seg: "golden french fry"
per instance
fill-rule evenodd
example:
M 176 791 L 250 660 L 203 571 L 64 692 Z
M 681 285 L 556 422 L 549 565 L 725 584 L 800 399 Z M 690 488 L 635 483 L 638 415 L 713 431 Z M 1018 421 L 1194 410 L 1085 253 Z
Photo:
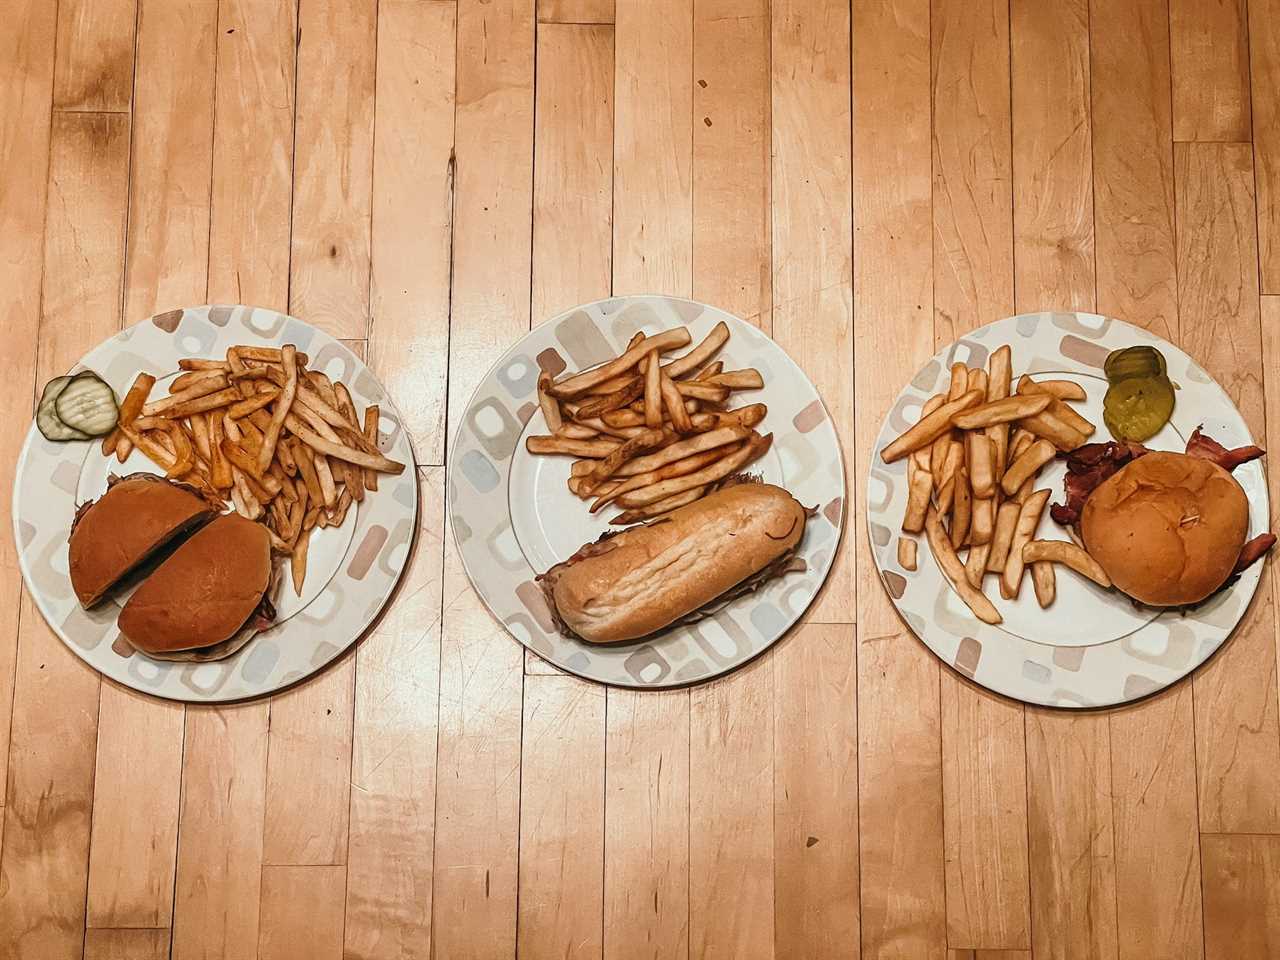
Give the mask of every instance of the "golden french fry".
M 990 355 L 988 385 L 986 400 L 990 402 L 1008 397 L 1011 391 L 1011 348 L 1006 344 L 997 349 Z
M 690 419 L 695 430 L 712 430 L 726 427 L 739 426 L 749 428 L 757 426 L 764 418 L 767 413 L 767 406 L 763 404 L 752 404 L 735 410 L 693 414 Z
M 902 531 L 910 533 L 918 533 L 923 530 L 926 511 L 928 510 L 932 488 L 932 476 L 928 471 L 918 470 L 909 482 L 907 503 L 902 524 Z
M 281 389 L 274 408 L 257 460 L 259 474 L 264 474 L 275 456 L 276 447 L 286 418 L 290 411 L 296 391 L 297 382 L 296 349 L 292 344 L 285 344 L 281 350 L 282 362 L 286 372 L 286 383 Z
M 321 492 L 321 501 L 326 508 L 333 508 L 337 502 L 337 493 L 332 471 L 326 456 L 316 451 L 314 458 L 314 465 Z
M 693 429 L 688 413 L 685 408 L 683 399 L 678 392 L 675 384 L 660 370 L 660 388 L 666 410 L 671 420 L 673 428 L 680 433 L 691 433 Z
M 234 346 L 238 357 L 243 360 L 251 360 L 265 363 L 278 364 L 282 362 L 283 352 L 281 348 L 245 345 L 241 344 Z M 296 362 L 305 366 L 309 359 L 305 353 L 296 352 Z
M 212 486 L 220 490 L 227 490 L 233 486 L 233 478 L 230 465 L 222 451 L 221 445 L 225 438 L 223 413 L 216 411 L 209 414 L 210 470 Z
M 971 508 L 970 543 L 976 546 L 987 545 L 990 541 L 993 534 L 996 507 L 993 498 L 979 498 L 975 496 Z
M 974 431 L 966 433 L 967 445 L 967 463 L 974 496 L 980 498 L 988 498 L 992 496 L 995 483 L 994 460 L 994 445 L 989 437 L 981 432 Z
M 752 435 L 750 428 L 734 425 L 697 434 L 686 439 L 675 442 L 654 453 L 634 459 L 616 471 L 619 476 L 630 477 L 658 469 L 687 457 L 746 439 Z
M 239 391 L 234 387 L 219 387 L 216 379 L 194 385 L 181 393 L 171 395 L 146 404 L 141 411 L 143 416 L 162 416 L 168 419 L 178 419 L 231 404 L 241 399 Z
M 1052 461 L 1056 455 L 1056 450 L 1053 444 L 1043 439 L 1039 439 L 1029 445 L 1012 463 L 1002 479 L 1001 486 L 1007 496 L 1013 497 L 1027 481 L 1035 476 L 1044 465 Z
M 738 451 L 739 447 L 735 445 L 722 445 L 708 450 L 703 450 L 699 452 L 634 475 L 623 477 L 617 486 L 607 492 L 597 491 L 597 498 L 590 508 L 592 513 L 597 512 L 613 500 L 632 491 L 642 489 L 665 480 L 684 476 L 704 468 L 722 458 L 731 456 Z
M 1008 461 L 1009 426 L 1008 422 L 985 427 L 983 432 L 991 446 L 991 459 L 993 483 L 995 478 L 1001 477 L 1006 470 Z
M 964 444 L 954 441 L 948 447 L 947 454 L 942 466 L 941 485 L 945 487 L 953 478 L 958 470 L 965 463 Z M 947 513 L 940 508 L 940 512 Z
M 715 376 L 723 371 L 724 364 L 723 361 L 714 361 L 705 367 L 695 376 L 691 378 L 696 381 L 705 381 L 711 377 Z
M 956 592 L 982 622 L 994 625 L 1002 622 L 1002 617 L 988 598 L 979 590 L 972 587 L 966 577 L 964 568 L 942 527 L 938 512 L 930 506 L 925 519 L 925 533 L 932 552 L 940 568 Z
M 130 424 L 139 416 L 155 383 L 155 378 L 148 373 L 139 373 L 120 404 L 116 428 L 102 440 L 102 454 L 107 457 L 117 450 L 122 441 L 131 444 L 119 428 L 119 424 Z M 127 453 L 119 459 L 121 463 L 127 457 Z
M 952 518 L 949 532 L 952 544 L 958 550 L 963 546 L 970 531 L 971 512 L 973 500 L 967 470 L 962 466 L 954 473 L 954 489 L 952 507 Z
M 349 487 L 344 487 L 334 507 L 328 511 L 328 525 L 335 527 L 339 527 L 343 524 L 349 508 L 353 500 Z
M 699 382 L 725 387 L 735 390 L 761 389 L 764 385 L 763 377 L 754 367 L 740 370 L 730 371 L 717 374 Z
M 950 429 L 952 418 L 957 414 L 979 404 L 982 395 L 975 391 L 966 393 L 957 400 L 940 404 L 933 412 L 921 417 L 918 422 L 886 446 L 881 452 L 881 458 L 884 463 L 890 463 L 933 442 L 942 434 Z
M 380 409 L 378 405 L 374 404 L 366 408 L 364 412 L 364 434 L 367 442 L 374 451 L 378 449 Z M 378 487 L 377 472 L 366 468 L 364 472 L 364 481 L 367 491 L 377 491 Z
M 609 478 L 627 461 L 633 459 L 639 454 L 654 449 L 663 439 L 662 430 L 645 430 L 639 435 L 622 443 L 618 448 L 602 459 L 586 478 L 586 486 L 594 488 Z
M 572 440 L 548 436 L 529 436 L 526 441 L 526 448 L 529 453 L 537 455 L 559 454 L 580 457 L 602 458 L 608 456 L 620 445 L 616 442 L 605 440 Z
M 315 466 L 315 456 L 309 448 L 299 442 L 294 441 L 292 451 L 304 484 L 308 492 L 308 497 L 314 506 L 323 504 L 324 496 Z
M 279 396 L 280 391 L 273 387 L 267 392 L 260 392 L 248 399 L 241 400 L 230 405 L 226 411 L 226 415 L 232 419 L 240 419 L 268 406 Z
M 1034 435 L 1027 432 L 1021 432 L 1016 435 L 1016 439 L 1009 452 L 1011 462 L 1016 462 L 1016 460 L 1024 454 L 1037 439 Z
M 997 512 L 994 531 L 991 540 L 991 549 L 988 556 L 986 567 L 986 571 L 1003 574 L 1021 510 L 1021 504 L 1009 501 L 1001 504 Z
M 178 363 L 179 368 L 183 370 L 210 370 L 229 371 L 229 366 L 226 361 L 195 358 L 181 358 Z
M 306 573 L 308 546 L 312 527 L 306 525 L 304 519 L 304 528 L 298 537 L 291 554 L 290 564 L 292 581 L 296 595 L 301 596 Z M 314 515 L 309 513 L 308 518 L 314 524 L 318 509 Z
M 989 385 L 989 380 L 987 370 L 980 368 L 972 368 L 968 372 L 966 391 L 977 390 L 986 395 Z
M 955 401 L 965 394 L 968 380 L 968 368 L 962 363 L 953 363 L 950 372 L 951 379 L 947 396 L 948 401 Z
M 1024 562 L 1031 564 L 1042 562 L 1060 563 L 1105 588 L 1110 588 L 1112 583 L 1109 577 L 1099 563 L 1083 549 L 1072 542 L 1053 540 L 1031 540 L 1023 546 L 1022 554 Z
M 694 487 L 713 483 L 736 472 L 748 463 L 756 459 L 767 451 L 772 442 L 772 434 L 762 436 L 755 434 L 738 450 L 710 465 L 685 476 L 661 481 L 646 487 L 626 493 L 617 500 L 623 507 L 631 509 L 648 505 Z
M 1019 423 L 1028 431 L 1053 443 L 1055 447 L 1065 452 L 1075 449 L 1085 442 L 1086 437 L 1046 410 L 1032 416 L 1020 419 Z M 1046 394 L 1039 397 L 1047 402 L 1050 398 Z
M 931 446 L 929 460 L 927 468 L 933 474 L 936 488 L 940 489 L 945 481 L 944 473 L 951 447 L 953 443 L 953 431 L 949 430 L 938 436 Z
M 985 574 L 989 553 L 991 549 L 990 542 L 971 546 L 965 564 L 965 577 L 967 581 L 973 588 L 981 590 L 983 578 Z
M 190 371 L 176 377 L 168 386 L 168 391 L 170 395 L 182 392 L 193 386 L 212 380 L 218 380 L 218 385 L 215 389 L 221 389 L 229 384 L 225 373 L 217 370 L 204 370 L 202 371 Z
M 1019 594 L 1025 568 L 1023 548 L 1034 536 L 1045 505 L 1050 495 L 1050 491 L 1046 489 L 1031 494 L 1019 507 L 1020 511 L 1001 580 L 1001 594 L 1007 599 L 1015 599 Z
M 705 495 L 707 486 L 699 486 L 664 499 L 648 506 L 625 511 L 609 521 L 613 525 L 623 525 L 635 523 L 641 520 L 653 519 L 663 515 L 679 507 L 695 501 Z
M 599 437 L 599 431 L 589 426 L 573 422 L 566 422 L 561 425 L 554 435 L 560 438 L 574 440 L 590 440 Z
M 1046 608 L 1053 603 L 1056 595 L 1056 576 L 1052 563 L 1040 561 L 1031 564 L 1031 574 L 1036 597 L 1039 604 L 1042 608 Z
M 1019 379 L 1018 390 L 1019 395 L 1046 395 L 1051 397 L 1046 411 L 1087 438 L 1097 431 L 1095 425 L 1072 408 L 1065 402 L 1052 394 L 1039 384 L 1031 380 L 1029 376 L 1024 375 Z M 1069 381 L 1059 381 L 1065 383 Z
M 702 342 L 688 353 L 669 362 L 663 368 L 668 377 L 674 380 L 698 368 L 708 361 L 729 339 L 729 330 L 725 322 L 719 322 Z
M 897 557 L 899 565 L 905 570 L 914 572 L 917 568 L 918 548 L 917 541 L 913 538 L 899 536 L 897 544 Z
M 617 358 L 589 371 L 578 374 L 551 386 L 549 392 L 559 398 L 571 398 L 583 393 L 592 386 L 633 368 L 653 351 L 661 352 L 686 345 L 692 340 L 686 327 L 679 327 L 646 339 L 629 349 Z
M 546 422 L 548 431 L 555 434 L 564 422 L 558 401 L 547 392 L 554 379 L 548 371 L 544 370 L 539 374 L 537 385 L 537 394 L 539 406 Z
M 1050 398 L 1046 396 L 1014 396 L 986 403 L 972 409 L 957 413 L 952 419 L 953 425 L 958 428 L 968 430 L 983 428 L 996 424 L 1022 420 L 1042 412 L 1048 405 Z
M 385 473 L 398 474 L 404 471 L 404 464 L 387 458 L 380 454 L 372 454 L 361 451 L 341 443 L 334 443 L 316 434 L 290 413 L 285 420 L 285 424 L 296 437 L 317 452 L 360 466 L 370 468 Z M 590 443 L 594 441 L 557 441 L 561 443 Z
M 593 398 L 584 402 L 574 415 L 574 419 L 589 419 L 598 417 L 609 411 L 625 407 L 643 395 L 645 383 L 644 379 L 639 377 L 633 377 L 622 388 L 609 394 Z
M 196 414 L 190 419 L 191 437 L 197 450 L 206 463 L 210 462 L 211 456 L 209 421 L 209 416 L 205 414 Z
M 1045 392 L 1061 401 L 1083 401 L 1087 399 L 1086 391 L 1083 387 L 1072 381 L 1057 379 L 1032 381 L 1040 391 Z M 1029 380 L 1030 378 L 1024 375 L 1022 379 Z

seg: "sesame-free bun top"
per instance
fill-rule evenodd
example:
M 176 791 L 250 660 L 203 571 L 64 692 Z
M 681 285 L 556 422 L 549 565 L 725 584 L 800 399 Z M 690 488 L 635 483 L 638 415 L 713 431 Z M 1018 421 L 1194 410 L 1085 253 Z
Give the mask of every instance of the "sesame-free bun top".
M 119 629 L 134 646 L 148 653 L 165 653 L 211 646 L 233 637 L 254 612 L 271 582 L 270 538 L 265 527 L 232 512 L 214 519 L 190 538 L 150 575 L 132 596 L 118 618 Z
M 1248 503 L 1241 486 L 1225 469 L 1208 460 L 1179 453 L 1153 452 L 1133 460 L 1093 491 L 1084 505 L 1081 530 L 1087 551 L 1100 563 L 1117 587 L 1140 602 L 1154 606 L 1180 606 L 1198 603 L 1220 588 L 1232 573 L 1248 533 Z
M 74 523 L 69 540 L 68 566 L 71 583 L 80 603 L 88 608 L 97 603 L 122 579 L 176 537 L 184 534 L 216 512 L 213 506 L 188 488 L 150 474 L 134 474 L 111 482 L 106 492 L 97 500 L 83 506 Z

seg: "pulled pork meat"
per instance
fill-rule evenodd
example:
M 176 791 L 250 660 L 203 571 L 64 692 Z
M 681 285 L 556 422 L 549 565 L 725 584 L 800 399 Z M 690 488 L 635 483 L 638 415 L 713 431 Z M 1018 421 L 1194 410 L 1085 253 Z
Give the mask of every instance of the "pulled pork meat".
M 1197 426 L 1186 446 L 1186 454 L 1211 461 L 1230 472 L 1238 466 L 1263 456 L 1265 451 L 1256 445 L 1252 445 L 1229 449 L 1201 432 L 1201 428 Z

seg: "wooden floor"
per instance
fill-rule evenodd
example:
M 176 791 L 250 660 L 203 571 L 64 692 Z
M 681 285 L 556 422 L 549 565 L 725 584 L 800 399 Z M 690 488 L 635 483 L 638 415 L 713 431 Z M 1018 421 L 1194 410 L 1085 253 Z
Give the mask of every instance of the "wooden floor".
M 4 0 L 0 14 L 0 513 L 8 516 L 12 469 L 37 387 L 122 325 L 179 305 L 235 301 L 289 310 L 362 349 L 405 413 L 421 460 L 422 531 L 404 590 L 373 635 L 321 677 L 269 701 L 211 710 L 146 700 L 92 674 L 56 640 L 23 594 L 9 536 L 0 545 L 0 956 L 24 960 L 198 958 L 779 958 L 1258 960 L 1280 957 L 1280 745 L 1274 564 L 1236 638 L 1194 679 L 1135 707 L 1081 716 L 1024 707 L 979 691 L 938 663 L 896 618 L 871 564 L 860 503 L 872 440 L 890 400 L 933 349 L 976 325 L 1023 310 L 1093 309 L 1146 326 L 1181 344 L 1229 389 L 1255 434 L 1280 452 L 1280 0 L 852 0 L 653 0 L 374 0 Z M 470 590 L 443 519 L 446 443 L 482 371 L 533 323 L 607 293 L 665 292 L 710 301 L 768 329 L 819 385 L 836 417 L 850 470 L 851 523 L 824 598 L 788 640 L 738 674 L 689 691 L 640 694 L 585 685 L 532 659 L 491 620 Z

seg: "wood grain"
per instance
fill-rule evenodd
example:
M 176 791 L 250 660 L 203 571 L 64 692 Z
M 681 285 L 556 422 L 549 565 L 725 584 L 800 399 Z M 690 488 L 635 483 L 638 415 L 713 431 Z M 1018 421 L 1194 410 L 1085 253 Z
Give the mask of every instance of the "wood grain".
M 850 625 L 805 624 L 799 627 L 770 658 L 776 691 L 787 693 L 774 699 L 774 951 L 778 958 L 809 956 L 856 956 L 860 930 L 856 675 L 853 656 L 854 632 Z
M 341 960 L 343 953 L 342 931 L 345 870 L 340 866 L 273 866 L 263 866 L 261 926 L 257 957 L 261 960 L 292 960 L 297 957 L 305 957 L 309 960 Z
M 169 929 L 126 928 L 122 929 L 93 929 L 86 931 L 83 960 L 166 960 L 169 956 Z
M 920 0 L 901 0 L 855 8 L 853 22 L 853 88 L 864 92 L 853 100 L 853 205 L 859 212 L 853 252 L 856 328 L 854 352 L 857 389 L 854 491 L 866 490 L 874 438 L 892 400 L 933 351 L 930 64 L 928 3 Z M 851 548 L 857 555 L 857 677 L 862 949 L 863 957 L 910 958 L 942 954 L 946 945 L 943 818 L 938 664 L 902 623 L 879 583 L 861 509 L 854 511 Z
M 1250 97 L 1248 19 L 1245 0 L 1169 0 L 1174 138 L 1180 141 L 1246 141 L 1250 139 Z
M 948 960 L 1032 960 L 1030 951 L 1022 950 L 951 949 L 948 953 Z
M 615 17 L 615 0 L 536 0 L 538 23 L 601 24 L 613 24 Z
M 1176 266 L 1171 107 L 1169 102 L 1168 13 L 1165 0 L 1092 0 L 1091 5 L 1091 113 L 1093 136 L 1093 178 L 1097 263 L 1097 309 L 1105 315 L 1121 318 L 1176 342 L 1179 333 Z
M 37 0 L 11 6 L 8 17 L 9 29 L 0 34 L 0 164 L 8 173 L 0 181 L 0 321 L 7 335 L 6 354 L 12 367 L 0 381 L 0 406 L 13 412 L 31 409 L 35 399 L 35 370 L 39 329 L 43 247 L 50 140 L 50 103 L 55 72 L 56 8 Z M 8 600 L 0 604 L 0 784 L 8 784 L 7 774 L 21 586 L 16 546 L 11 536 L 0 538 L 0 589 Z M 11 515 L 14 470 L 29 427 L 24 416 L 0 418 L 0 513 Z M 5 791 L 0 787 L 0 807 L 5 803 Z M 5 828 L 0 816 L 0 844 Z
M 772 329 L 770 184 L 771 180 L 771 132 L 770 13 L 768 0 L 698 0 L 693 4 L 692 173 L 693 297 L 743 318 L 768 331 Z
M 443 464 L 446 445 L 445 429 L 448 364 L 450 264 L 452 219 L 456 7 L 451 4 L 390 0 L 378 6 L 377 110 L 373 165 L 372 272 L 370 351 L 372 366 L 396 404 L 413 439 L 416 459 L 423 464 Z
M 1203 883 L 1205 891 L 1205 960 L 1260 960 L 1276 956 L 1280 949 L 1280 836 L 1252 836 L 1207 835 L 1202 838 L 1204 865 Z
M 0 857 L 0 956 L 31 960 L 74 955 L 82 949 L 85 923 L 85 900 L 100 680 L 50 630 L 24 590 L 20 609 L 3 847 Z M 36 381 L 40 383 L 67 370 L 86 351 L 119 329 L 124 233 L 128 191 L 129 119 L 119 114 L 54 113 L 50 133 L 48 172 L 48 214 L 44 229 L 44 268 Z
M 1260 313 L 1262 333 L 1262 358 L 1265 383 L 1271 389 L 1267 392 L 1265 416 L 1267 426 L 1266 445 L 1269 449 L 1280 449 L 1280 391 L 1274 390 L 1277 380 L 1276 375 L 1266 376 L 1265 371 L 1276 371 L 1280 362 L 1280 297 L 1263 295 L 1260 299 Z M 1280 471 L 1267 470 L 1271 508 L 1271 530 L 1280 529 Z M 1273 597 L 1280 589 L 1280 579 L 1274 559 L 1270 557 L 1267 562 L 1272 581 Z M 1277 661 L 1280 662 L 1280 617 L 1275 622 Z
M 462 958 L 514 954 L 516 946 L 523 652 L 476 598 L 464 573 L 451 532 L 446 534 L 433 919 L 435 955 Z M 455 118 L 454 263 L 450 344 L 449 431 L 455 431 L 474 388 L 494 360 L 529 328 L 535 22 L 531 2 L 482 3 L 466 0 L 458 6 L 457 104 Z
M 1087 0 L 1067 0 L 1049 5 L 1031 0 L 1011 0 L 1015 274 L 1019 310 L 1092 309 L 1094 305 L 1093 189 L 1091 176 L 1090 76 Z
M 1280 0 L 1253 0 L 1249 4 L 1249 63 L 1252 79 L 1252 139 L 1254 143 L 1255 174 L 1257 189 L 1259 245 L 1262 293 L 1280 295 L 1280 30 L 1275 29 L 1280 20 Z
M 663 293 L 674 296 L 692 295 L 692 204 L 691 200 L 693 24 L 692 7 L 683 0 L 620 0 L 616 10 L 615 77 L 613 284 L 615 294 Z
M 1247 144 L 1178 144 L 1175 148 L 1175 181 L 1177 185 L 1179 290 L 1183 314 L 1190 319 L 1183 332 L 1183 346 L 1227 391 L 1255 438 L 1265 435 L 1265 423 L 1252 152 Z M 1204 832 L 1273 832 L 1280 828 L 1280 730 L 1277 723 L 1275 616 L 1271 582 L 1263 576 L 1249 612 L 1221 650 L 1194 678 L 1200 825 Z
M 436 777 L 435 764 L 440 684 L 440 638 L 444 520 L 444 469 L 420 469 L 417 538 L 410 561 L 397 592 L 397 600 L 357 648 L 353 749 L 351 764 L 351 823 L 347 856 L 345 954 L 370 960 L 430 958 Z
M 568 676 L 535 676 L 525 683 L 521 778 L 518 954 L 532 957 L 601 958 L 604 865 L 605 741 L 605 689 Z
M 53 92 L 53 109 L 64 110 L 118 112 L 129 111 L 133 92 L 135 41 L 139 0 L 65 0 L 56 6 L 58 23 L 56 80 Z
M 368 331 L 370 234 L 376 44 L 377 0 L 299 0 L 298 13 L 296 112 L 294 148 L 290 303 L 292 312 L 336 337 L 365 337 Z
M 210 303 L 237 303 L 286 310 L 288 306 L 290 213 L 293 167 L 296 6 L 267 0 L 223 0 L 218 12 L 216 86 L 209 238 L 208 294 Z

